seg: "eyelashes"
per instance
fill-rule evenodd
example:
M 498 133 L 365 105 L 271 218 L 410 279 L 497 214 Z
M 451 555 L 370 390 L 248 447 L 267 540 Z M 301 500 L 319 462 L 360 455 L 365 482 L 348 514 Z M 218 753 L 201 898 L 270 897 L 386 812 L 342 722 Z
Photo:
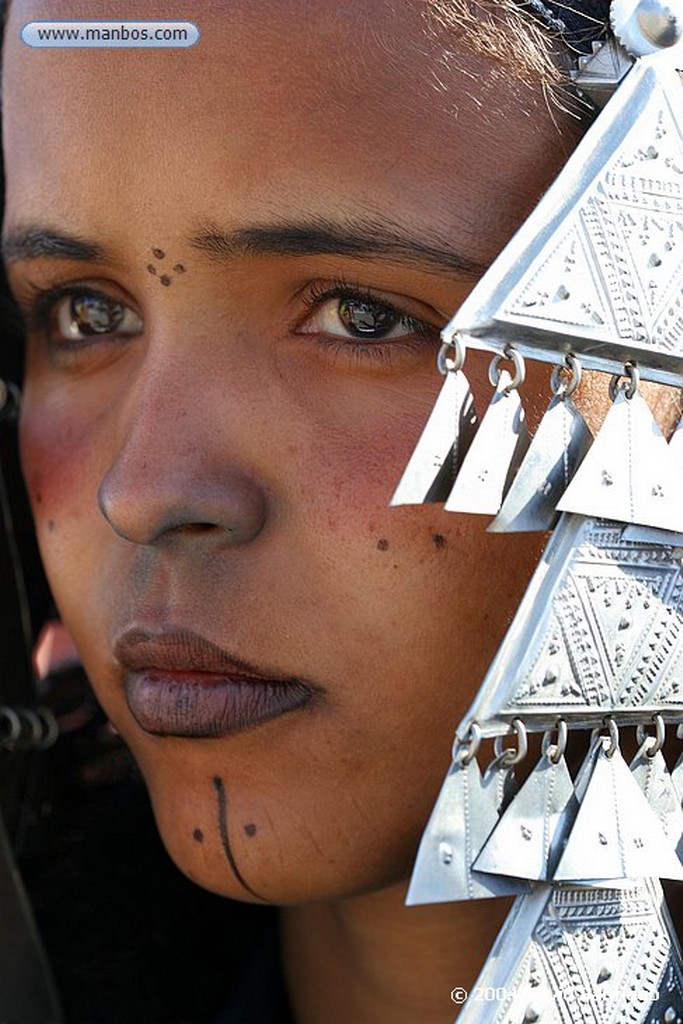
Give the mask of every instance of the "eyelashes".
M 32 285 L 30 301 L 25 304 L 23 312 L 24 324 L 27 331 L 42 334 L 51 343 L 68 348 L 78 347 L 106 337 L 131 337 L 142 333 L 143 325 L 141 317 L 127 304 L 99 290 L 80 285 L 54 287 L 44 290 Z
M 356 358 L 374 358 L 387 359 L 392 352 L 408 349 L 424 348 L 425 342 L 437 344 L 440 329 L 436 324 L 413 315 L 405 309 L 402 302 L 341 280 L 325 283 L 316 281 L 300 296 L 308 312 L 297 328 L 298 334 L 315 334 L 321 344 L 340 353 L 346 352 Z

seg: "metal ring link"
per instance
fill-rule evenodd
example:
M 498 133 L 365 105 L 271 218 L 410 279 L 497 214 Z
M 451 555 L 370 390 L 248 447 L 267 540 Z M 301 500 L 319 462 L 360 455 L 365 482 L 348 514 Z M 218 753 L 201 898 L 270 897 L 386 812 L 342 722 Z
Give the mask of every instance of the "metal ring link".
M 543 754 L 547 756 L 549 761 L 553 764 L 558 764 L 566 750 L 568 733 L 566 720 L 559 719 L 556 726 L 557 736 L 557 741 L 554 743 L 551 742 L 553 730 L 549 730 L 544 733 L 541 745 L 541 750 Z
M 17 741 L 17 745 L 24 749 L 33 749 L 42 742 L 43 734 L 43 725 L 39 717 L 34 710 L 27 708 L 18 708 L 17 712 L 22 723 L 22 735 Z
M 463 367 L 465 360 L 466 350 L 462 340 L 457 333 L 449 334 L 444 330 L 441 334 L 441 344 L 437 356 L 437 366 L 440 373 L 445 376 L 449 372 L 459 372 Z M 453 357 L 449 360 L 448 356 L 451 350 L 453 350 Z
M 472 722 L 469 728 L 467 740 L 462 741 L 456 736 L 453 747 L 453 761 L 458 763 L 462 766 L 469 764 L 476 756 L 480 747 L 482 736 L 482 731 L 478 723 Z
M 4 730 L 6 724 L 9 726 L 9 733 L 0 738 L 0 746 L 9 747 L 13 746 L 22 733 L 22 727 L 20 718 L 16 711 L 12 708 L 8 706 L 0 706 L 0 730 Z
M 604 727 L 608 729 L 608 737 L 602 734 L 604 739 L 609 739 L 609 746 L 605 747 L 605 753 L 608 758 L 611 758 L 619 748 L 619 731 L 616 721 L 610 717 L 606 717 L 603 723 Z M 596 731 L 600 734 L 600 729 Z
M 655 735 L 647 733 L 646 728 L 643 724 L 638 725 L 636 731 L 636 735 L 640 748 L 639 753 L 644 753 L 649 757 L 653 757 L 662 750 L 665 740 L 665 723 L 661 714 L 657 713 L 652 716 L 652 720 L 655 726 Z
M 624 392 L 626 398 L 631 399 L 636 395 L 640 381 L 640 372 L 636 364 L 628 362 L 624 366 L 624 370 L 623 374 L 616 374 L 611 378 L 609 386 L 609 394 L 612 402 L 614 402 L 620 390 Z M 629 379 L 629 383 L 619 384 L 624 377 Z
M 59 736 L 59 726 L 56 718 L 51 709 L 43 706 L 39 706 L 35 708 L 35 714 L 41 719 L 43 728 L 42 737 L 38 745 L 38 749 L 44 750 L 54 745 Z
M 526 757 L 528 750 L 528 740 L 526 727 L 521 719 L 515 718 L 511 724 L 510 730 L 516 735 L 517 741 L 517 747 L 503 747 L 504 736 L 496 736 L 494 742 L 494 752 L 498 765 L 505 767 L 510 767 L 519 763 Z M 511 735 L 509 731 L 507 735 Z
M 526 370 L 524 359 L 518 351 L 511 346 L 507 346 L 502 354 L 496 354 L 493 358 L 489 367 L 488 375 L 491 385 L 497 389 L 500 382 L 501 372 L 500 365 L 504 358 L 512 362 L 514 367 L 514 375 L 508 385 L 503 390 L 504 395 L 521 387 L 525 380 Z
M 54 715 L 50 709 L 44 707 L 30 708 L 2 706 L 0 710 L 0 733 L 6 725 L 10 728 L 7 734 L 0 737 L 0 746 L 11 749 L 30 750 L 45 749 L 53 744 L 57 739 L 59 732 L 58 724 Z
M 574 394 L 579 386 L 582 376 L 582 367 L 580 361 L 572 354 L 567 354 L 564 364 L 555 365 L 551 372 L 550 385 L 553 395 L 567 398 Z

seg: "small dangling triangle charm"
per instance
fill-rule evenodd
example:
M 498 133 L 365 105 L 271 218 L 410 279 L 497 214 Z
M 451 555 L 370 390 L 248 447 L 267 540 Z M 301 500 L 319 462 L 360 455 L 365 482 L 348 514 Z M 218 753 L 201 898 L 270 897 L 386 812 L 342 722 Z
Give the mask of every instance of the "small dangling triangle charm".
M 657 816 L 669 843 L 676 850 L 679 860 L 683 859 L 683 811 L 681 807 L 681 801 L 661 751 L 651 754 L 641 747 L 629 767 L 633 777 L 643 792 L 651 808 Z
M 637 783 L 633 778 L 618 749 L 608 753 L 605 739 L 588 755 L 595 759 L 576 817 L 552 881 L 583 882 L 593 883 L 599 881 L 648 877 L 683 879 L 683 867 Z
M 682 806 L 683 806 L 683 753 L 677 761 L 671 773 L 672 781 Z
M 391 506 L 444 501 L 450 491 L 458 469 L 474 437 L 478 420 L 473 398 L 467 379 L 462 371 L 448 370 L 441 390 L 427 423 L 391 500 Z
M 495 514 L 499 510 L 508 481 L 516 470 L 529 444 L 529 438 L 524 412 L 517 389 L 510 389 L 512 379 L 506 370 L 501 370 L 495 394 L 482 420 L 476 436 L 463 462 L 445 506 L 446 511 L 488 514 Z
M 574 787 L 563 756 L 556 762 L 544 754 L 516 796 L 502 815 L 474 864 L 474 870 L 544 881 L 552 876 L 561 844 L 578 806 L 574 793 Z
M 551 402 L 534 436 L 497 516 L 487 528 L 491 532 L 510 532 L 543 531 L 552 529 L 559 515 L 556 509 L 557 504 L 592 442 L 592 436 L 584 419 L 569 396 L 557 395 Z
M 498 819 L 501 791 L 496 779 L 488 772 L 483 780 L 476 759 L 472 758 L 465 762 L 455 760 L 444 782 L 421 842 L 406 899 L 406 905 L 445 902 L 517 894 L 524 888 L 524 884 L 472 872 L 471 865 Z
M 593 517 L 672 530 L 683 529 L 683 511 L 680 500 L 676 501 L 677 488 L 670 461 L 667 443 L 644 399 L 637 391 L 629 398 L 620 390 L 594 442 L 558 504 L 558 509 Z

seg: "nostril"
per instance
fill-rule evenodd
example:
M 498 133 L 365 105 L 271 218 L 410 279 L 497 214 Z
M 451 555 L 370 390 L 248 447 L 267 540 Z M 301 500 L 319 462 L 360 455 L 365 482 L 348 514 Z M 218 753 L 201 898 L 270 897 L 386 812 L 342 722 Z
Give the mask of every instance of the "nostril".
M 174 528 L 176 533 L 201 534 L 221 529 L 221 527 L 214 523 L 208 522 L 201 522 L 197 523 L 191 523 L 178 526 Z

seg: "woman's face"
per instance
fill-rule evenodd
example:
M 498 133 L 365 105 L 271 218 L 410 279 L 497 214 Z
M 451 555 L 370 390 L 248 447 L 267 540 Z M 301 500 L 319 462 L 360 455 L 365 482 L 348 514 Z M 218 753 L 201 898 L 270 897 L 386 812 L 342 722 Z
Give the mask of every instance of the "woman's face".
M 389 500 L 441 385 L 435 367 L 438 331 L 558 169 L 566 146 L 541 95 L 427 24 L 421 3 L 260 0 L 192 5 L 202 42 L 190 50 L 32 50 L 19 43 L 19 27 L 32 19 L 98 17 L 97 4 L 14 1 L 6 38 L 4 91 L 8 200 L 5 233 L 13 289 L 28 314 L 27 366 L 21 428 L 24 467 L 44 559 L 57 601 L 101 701 L 142 767 L 168 849 L 188 875 L 221 894 L 288 904 L 374 890 L 405 877 L 448 759 L 453 729 L 474 694 L 524 588 L 542 542 L 537 537 L 485 535 L 485 519 L 445 514 L 440 506 L 389 509 Z M 466 365 L 481 406 L 487 401 L 486 360 L 473 354 Z M 188 5 L 166 0 L 130 17 L 185 18 Z M 529 387 L 529 397 L 545 404 L 545 372 Z

